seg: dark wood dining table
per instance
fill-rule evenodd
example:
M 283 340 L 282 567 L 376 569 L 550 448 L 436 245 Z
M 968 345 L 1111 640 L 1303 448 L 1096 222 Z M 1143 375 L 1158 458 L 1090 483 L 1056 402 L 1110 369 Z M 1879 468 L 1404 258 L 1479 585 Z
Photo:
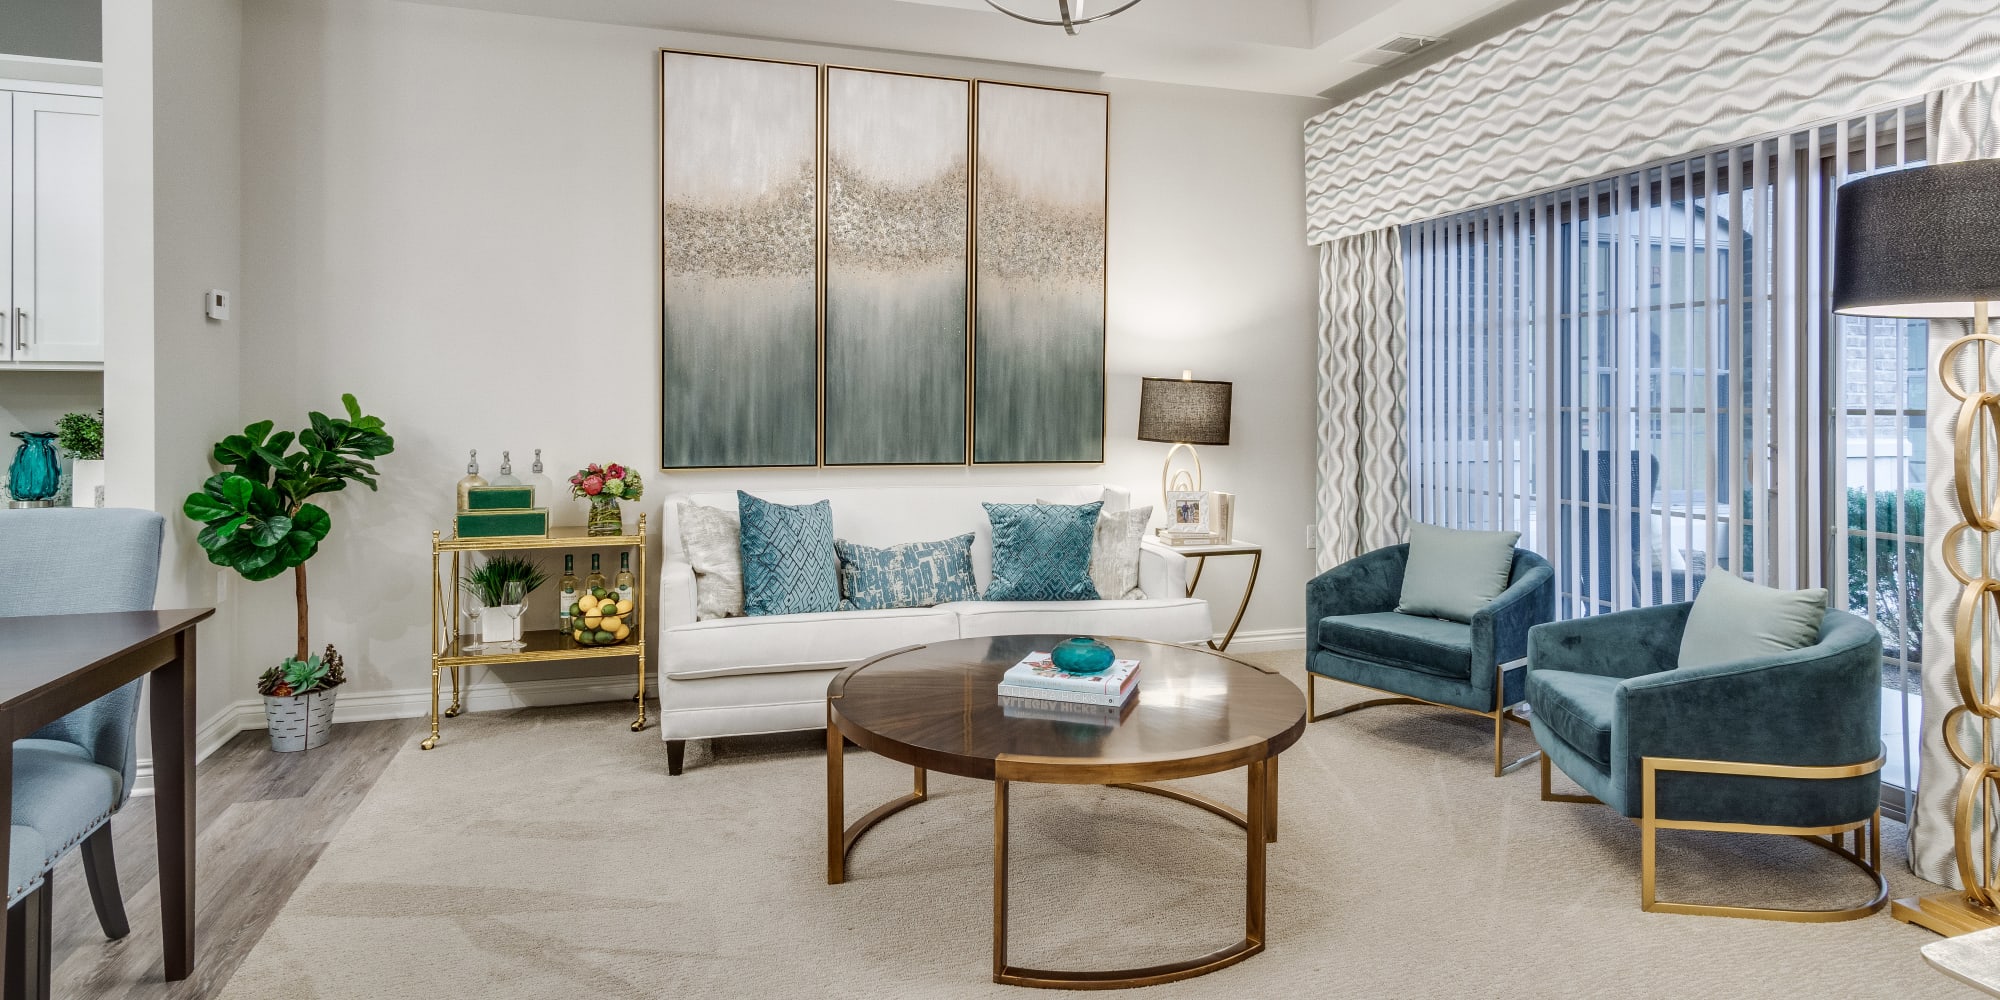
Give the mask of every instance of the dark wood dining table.
M 11 814 L 14 741 L 142 676 L 151 675 L 150 713 L 165 973 L 167 981 L 188 979 L 194 969 L 195 831 L 195 626 L 215 613 L 213 608 L 0 618 L 0 800 Z M 11 832 L 8 824 L 0 824 L 0 858 L 7 858 Z M 0 906 L 0 941 L 5 939 L 7 914 Z M 0 949 L 0 981 L 5 981 L 6 949 Z

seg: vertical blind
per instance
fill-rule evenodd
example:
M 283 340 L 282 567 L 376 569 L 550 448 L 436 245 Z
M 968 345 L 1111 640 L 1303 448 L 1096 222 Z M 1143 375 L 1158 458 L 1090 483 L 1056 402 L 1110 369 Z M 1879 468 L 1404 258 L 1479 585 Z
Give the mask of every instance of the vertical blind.
M 1834 190 L 1852 176 L 1921 163 L 1924 147 L 1922 105 L 1886 109 L 1683 158 L 1403 229 L 1408 312 L 1410 515 L 1426 524 L 1517 531 L 1557 569 L 1559 613 L 1566 618 L 1693 598 L 1708 573 L 1724 571 L 1784 589 L 1821 586 L 1883 629 L 1890 671 L 1914 686 L 1921 568 L 1924 324 L 1834 316 L 1828 307 Z

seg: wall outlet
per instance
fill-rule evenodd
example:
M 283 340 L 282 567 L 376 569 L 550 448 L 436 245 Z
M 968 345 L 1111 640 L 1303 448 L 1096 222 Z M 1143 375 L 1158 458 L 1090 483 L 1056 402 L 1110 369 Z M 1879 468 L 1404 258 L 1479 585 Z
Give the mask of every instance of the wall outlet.
M 1317 528 L 1315 524 L 1308 523 L 1305 529 L 1305 537 L 1306 549 L 1309 551 L 1316 550 L 1317 546 Z

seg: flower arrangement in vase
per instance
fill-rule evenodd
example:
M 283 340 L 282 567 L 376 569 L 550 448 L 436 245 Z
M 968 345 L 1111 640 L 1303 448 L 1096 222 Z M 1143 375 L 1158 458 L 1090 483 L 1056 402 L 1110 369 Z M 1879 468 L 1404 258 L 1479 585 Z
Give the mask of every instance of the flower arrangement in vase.
M 573 498 L 589 500 L 590 507 L 587 523 L 587 534 L 593 536 L 622 535 L 622 512 L 618 505 L 621 500 L 639 500 L 643 494 L 643 485 L 637 472 L 616 463 L 605 465 L 592 463 L 569 479 Z

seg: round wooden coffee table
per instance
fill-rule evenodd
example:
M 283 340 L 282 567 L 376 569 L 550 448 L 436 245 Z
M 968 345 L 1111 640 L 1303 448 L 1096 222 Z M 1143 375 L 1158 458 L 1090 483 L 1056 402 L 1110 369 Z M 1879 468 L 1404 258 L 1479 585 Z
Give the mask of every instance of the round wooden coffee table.
M 1141 660 L 1139 692 L 1120 720 L 1099 724 L 1006 714 L 995 689 L 1002 673 L 1032 651 L 1046 651 L 1065 636 L 1006 636 L 949 641 L 895 651 L 845 669 L 830 683 L 828 697 L 827 859 L 829 884 L 845 882 L 847 853 L 865 832 L 885 817 L 924 800 L 928 769 L 994 782 L 993 980 L 1000 983 L 1047 988 L 1116 988 L 1149 985 L 1204 975 L 1255 955 L 1265 947 L 1265 844 L 1276 839 L 1277 757 L 1303 734 L 1307 707 L 1300 688 L 1276 673 L 1207 650 L 1140 640 L 1105 639 L 1121 657 Z M 1007 964 L 1008 787 L 1012 781 L 1107 785 L 1160 795 L 1206 809 L 1246 830 L 1245 932 L 1242 941 L 1202 957 L 1139 969 L 1073 971 L 1024 968 Z M 913 791 L 845 823 L 843 737 L 876 754 L 915 767 Z M 1241 812 L 1203 797 L 1142 782 L 1191 777 L 1242 767 L 1248 770 L 1247 809 Z

